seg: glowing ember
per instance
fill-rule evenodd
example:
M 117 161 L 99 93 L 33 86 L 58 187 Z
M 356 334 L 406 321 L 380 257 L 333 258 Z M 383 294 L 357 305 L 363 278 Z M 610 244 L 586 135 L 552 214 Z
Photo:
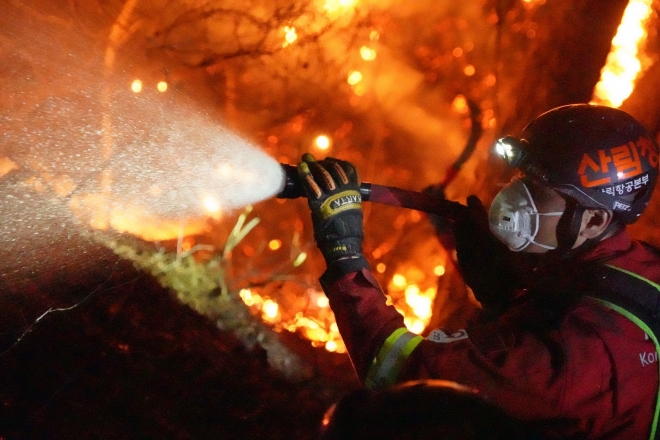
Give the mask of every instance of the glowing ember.
M 285 42 L 283 43 L 283 47 L 286 47 L 294 43 L 297 39 L 298 38 L 297 33 L 295 27 L 291 26 L 286 26 L 284 27 L 285 37 Z
M 279 313 L 279 305 L 275 302 L 269 299 L 263 303 L 262 312 L 263 312 L 262 316 L 264 321 L 271 322 L 275 321 L 278 317 Z
M 461 114 L 467 114 L 469 110 L 466 97 L 460 94 L 456 96 L 452 102 L 452 109 L 458 113 Z
M 277 250 L 281 248 L 282 244 L 281 240 L 275 239 L 274 239 L 269 242 L 268 247 L 272 250 Z
M 396 288 L 401 289 L 407 284 L 407 282 L 406 278 L 402 275 L 398 273 L 394 275 L 392 279 L 392 283 Z
M 647 35 L 645 25 L 652 12 L 652 0 L 631 0 L 626 8 L 616 34 L 612 41 L 612 47 L 607 59 L 606 64 L 601 71 L 601 78 L 595 88 L 592 103 L 619 107 L 623 102 L 633 91 L 635 82 L 644 67 L 638 58 L 638 52 Z
M 317 148 L 321 150 L 326 150 L 330 147 L 331 143 L 331 141 L 329 137 L 324 135 L 319 135 L 321 136 L 316 137 L 314 143 L 316 147 Z
M 377 54 L 376 55 L 376 51 L 372 49 L 367 46 L 362 46 L 360 49 L 360 54 L 362 59 L 366 61 L 371 61 L 375 59 Z
M 292 265 L 295 267 L 297 267 L 301 265 L 306 259 L 307 255 L 305 252 L 301 252 L 298 256 L 293 262 Z
M 131 89 L 134 93 L 138 93 L 142 91 L 142 81 L 138 79 L 137 79 L 133 81 L 131 85 Z
M 358 71 L 354 70 L 352 70 L 351 72 L 350 70 L 347 80 L 348 84 L 352 85 L 352 86 L 356 85 L 362 81 L 363 77 L 362 73 Z
M 203 203 L 205 208 L 208 212 L 212 214 L 216 214 L 220 212 L 220 206 L 219 202 L 213 197 L 209 196 L 205 198 Z
M 168 86 L 167 82 L 161 81 L 157 84 L 157 90 L 162 93 L 163 92 L 167 91 L 168 87 Z

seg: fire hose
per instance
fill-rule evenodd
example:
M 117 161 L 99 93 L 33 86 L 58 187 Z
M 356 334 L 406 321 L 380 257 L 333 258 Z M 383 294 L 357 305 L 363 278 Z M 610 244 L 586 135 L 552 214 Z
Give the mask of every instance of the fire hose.
M 359 189 L 363 201 L 372 202 L 411 209 L 437 215 L 452 221 L 457 220 L 466 213 L 467 207 L 457 202 L 447 200 L 424 193 L 395 187 L 362 182 Z M 281 164 L 285 172 L 285 182 L 283 190 L 277 196 L 278 198 L 293 199 L 305 196 L 296 166 L 286 164 Z
M 411 209 L 435 215 L 454 222 L 466 213 L 467 207 L 457 202 L 447 200 L 443 198 L 444 190 L 453 180 L 462 166 L 472 154 L 483 132 L 481 121 L 481 111 L 476 103 L 468 99 L 467 103 L 470 113 L 471 123 L 471 132 L 461 155 L 449 168 L 443 181 L 430 187 L 430 194 L 388 186 L 362 182 L 359 189 L 363 201 L 372 202 Z M 295 166 L 287 164 L 281 164 L 285 172 L 285 182 L 283 190 L 276 196 L 279 198 L 294 199 L 305 195 Z

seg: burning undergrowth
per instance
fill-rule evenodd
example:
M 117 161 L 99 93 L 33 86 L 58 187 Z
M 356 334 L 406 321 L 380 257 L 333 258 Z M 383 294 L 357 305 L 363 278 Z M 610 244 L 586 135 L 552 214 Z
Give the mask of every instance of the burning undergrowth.
M 96 240 L 113 250 L 119 256 L 132 262 L 139 269 L 151 274 L 183 303 L 214 322 L 222 330 L 232 332 L 249 348 L 259 345 L 267 352 L 270 364 L 292 380 L 301 380 L 312 375 L 308 362 L 285 345 L 278 336 L 282 332 L 294 333 L 315 347 L 322 347 L 329 352 L 346 353 L 327 299 L 312 278 L 295 275 L 306 262 L 308 255 L 299 245 L 299 237 L 294 235 L 287 245 L 277 238 L 261 244 L 258 250 L 252 248 L 254 241 L 245 239 L 259 223 L 259 217 L 250 218 L 251 208 L 240 215 L 227 236 L 223 247 L 216 250 L 213 246 L 193 243 L 189 238 L 179 240 L 175 246 L 159 246 L 128 237 L 98 232 L 92 234 Z M 389 300 L 406 318 L 406 325 L 413 331 L 421 333 L 431 320 L 437 287 L 434 281 L 430 282 L 425 270 L 414 264 L 399 263 L 386 288 Z M 264 270 L 265 265 L 241 265 L 247 251 L 252 261 L 268 261 L 264 254 L 276 252 L 283 246 L 289 248 L 288 255 L 275 266 Z M 383 256 L 389 252 L 388 245 L 382 243 L 370 252 L 380 261 L 374 269 L 378 274 L 386 273 L 387 267 Z M 436 276 L 445 275 L 445 256 L 428 259 Z M 406 216 L 399 216 L 398 229 L 406 222 Z M 418 222 L 421 216 L 415 213 L 411 216 Z M 243 257 L 234 258 L 240 252 Z

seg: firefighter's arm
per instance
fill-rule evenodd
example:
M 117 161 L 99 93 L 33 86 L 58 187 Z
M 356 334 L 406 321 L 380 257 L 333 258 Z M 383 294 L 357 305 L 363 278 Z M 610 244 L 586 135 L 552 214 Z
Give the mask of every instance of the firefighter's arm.
M 361 269 L 337 279 L 332 271 L 327 270 L 319 280 L 329 300 L 330 306 L 334 313 L 337 325 L 359 380 L 365 387 L 375 389 L 395 383 L 406 364 L 407 358 L 421 341 L 422 337 L 409 332 L 405 328 L 402 315 L 392 306 L 387 304 L 386 297 L 370 271 L 366 269 Z

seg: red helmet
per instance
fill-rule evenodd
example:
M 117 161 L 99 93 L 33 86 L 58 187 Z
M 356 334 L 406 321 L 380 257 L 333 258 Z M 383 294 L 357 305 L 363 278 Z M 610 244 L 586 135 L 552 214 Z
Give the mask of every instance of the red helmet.
M 577 104 L 558 107 L 540 115 L 523 129 L 520 139 L 508 137 L 499 140 L 497 144 L 498 152 L 514 167 L 543 184 L 573 199 L 584 208 L 600 208 L 612 210 L 627 224 L 634 223 L 648 205 L 658 177 L 658 147 L 643 126 L 635 119 L 624 111 L 610 107 L 585 104 Z

